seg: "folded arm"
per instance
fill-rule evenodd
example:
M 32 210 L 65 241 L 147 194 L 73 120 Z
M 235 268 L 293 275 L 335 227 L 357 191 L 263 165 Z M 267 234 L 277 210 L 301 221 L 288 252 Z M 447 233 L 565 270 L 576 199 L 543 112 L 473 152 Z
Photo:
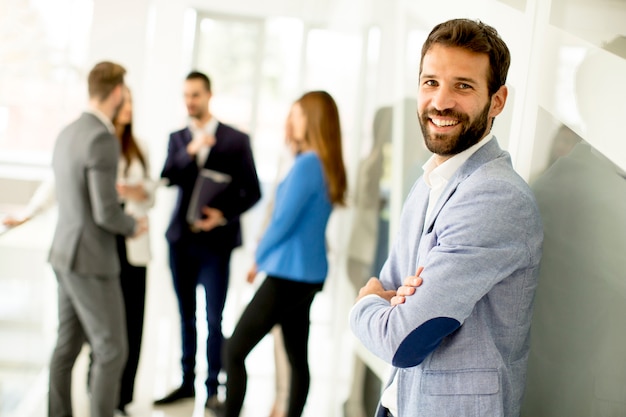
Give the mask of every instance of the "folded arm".
M 471 198 L 458 192 L 439 214 L 443 220 L 435 223 L 434 229 L 423 235 L 409 236 L 407 231 L 400 227 L 401 233 L 381 274 L 382 287 L 388 288 L 402 280 L 402 273 L 413 267 L 405 264 L 413 248 L 420 247 L 420 262 L 424 267 L 422 274 L 423 284 L 401 304 L 393 306 L 386 300 L 378 297 L 367 297 L 358 302 L 351 311 L 350 320 L 352 330 L 369 350 L 387 362 L 398 367 L 411 367 L 419 364 L 450 334 L 460 327 L 479 301 L 497 284 L 518 269 L 527 267 L 531 263 L 526 228 L 535 224 L 533 204 L 510 187 L 488 183 L 481 189 L 473 189 Z M 512 222 L 512 213 L 517 217 Z M 418 238 L 418 243 L 409 241 Z

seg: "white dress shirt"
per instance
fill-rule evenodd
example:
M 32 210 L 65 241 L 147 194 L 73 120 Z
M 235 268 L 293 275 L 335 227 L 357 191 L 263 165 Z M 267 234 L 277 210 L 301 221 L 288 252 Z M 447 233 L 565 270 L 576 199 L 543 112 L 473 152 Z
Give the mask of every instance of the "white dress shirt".
M 206 135 L 214 137 L 218 126 L 218 121 L 214 117 L 210 117 L 212 118 L 202 126 L 198 126 L 190 120 L 189 126 L 188 126 L 192 134 L 192 140 L 199 140 L 200 135 Z M 201 169 L 204 166 L 210 152 L 211 147 L 207 145 L 201 148 L 196 155 L 196 162 Z

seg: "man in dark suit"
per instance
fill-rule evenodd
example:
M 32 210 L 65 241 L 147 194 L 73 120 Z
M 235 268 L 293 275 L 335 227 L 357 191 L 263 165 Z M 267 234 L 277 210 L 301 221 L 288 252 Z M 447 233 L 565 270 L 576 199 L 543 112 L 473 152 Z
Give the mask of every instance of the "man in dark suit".
M 52 163 L 58 207 L 58 220 L 49 256 L 50 262 L 58 280 L 58 335 L 50 366 L 48 416 L 54 417 L 72 416 L 71 393 L 71 379 L 73 365 L 85 342 L 89 341 L 93 354 L 89 383 L 91 395 L 91 417 L 111 417 L 118 400 L 120 379 L 127 356 L 127 347 L 124 306 L 119 278 L 120 264 L 116 249 L 116 233 L 126 236 L 137 235 L 146 230 L 145 218 L 137 221 L 124 213 L 119 203 L 115 186 L 120 149 L 111 121 L 123 102 L 124 68 L 112 62 L 101 62 L 92 69 L 88 77 L 90 108 L 60 133 L 55 144 Z
M 196 321 L 196 285 L 204 285 L 208 326 L 207 357 L 208 361 L 207 394 L 206 408 L 214 409 L 220 406 L 217 395 L 218 375 L 222 366 L 221 352 L 223 341 L 221 323 L 228 285 L 231 250 L 241 245 L 240 215 L 254 205 L 261 198 L 260 189 L 248 135 L 217 121 L 209 111 L 209 102 L 212 96 L 210 79 L 204 74 L 199 72 L 191 72 L 184 82 L 184 97 L 190 119 L 189 126 L 170 135 L 167 158 L 161 176 L 169 180 L 169 185 L 178 187 L 178 198 L 166 236 L 170 251 L 170 265 L 181 318 L 182 356 L 182 384 L 164 398 L 155 401 L 155 405 L 168 404 L 186 398 L 194 398 L 195 360 L 197 344 Z M 228 174 L 232 179 L 226 190 L 213 200 L 210 207 L 203 207 L 203 218 L 190 225 L 186 219 L 194 186 L 199 173 L 204 168 Z

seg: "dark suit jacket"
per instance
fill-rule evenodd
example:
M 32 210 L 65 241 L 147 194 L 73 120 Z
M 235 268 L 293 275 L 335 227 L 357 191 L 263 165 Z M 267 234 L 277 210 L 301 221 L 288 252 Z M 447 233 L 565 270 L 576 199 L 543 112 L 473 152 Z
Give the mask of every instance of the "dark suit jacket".
M 119 141 L 95 115 L 84 112 L 81 117 L 65 128 L 59 135 L 55 144 L 52 163 L 55 180 L 56 199 L 58 203 L 58 219 L 49 257 L 52 267 L 59 271 L 91 275 L 113 275 L 119 273 L 120 267 L 116 247 L 115 234 L 131 235 L 135 227 L 135 220 L 124 213 L 119 203 L 115 186 L 119 156 Z
M 185 242 L 195 243 L 217 250 L 231 250 L 241 244 L 240 215 L 255 204 L 261 198 L 260 188 L 252 153 L 249 136 L 225 124 L 219 123 L 215 135 L 216 143 L 212 148 L 203 167 L 228 174 L 232 177 L 232 181 L 224 193 L 219 195 L 212 206 L 222 211 L 228 222 L 225 226 L 218 227 L 208 232 L 192 232 L 186 220 L 186 215 L 194 185 L 199 172 L 196 161 L 187 153 L 186 148 L 193 136 L 188 128 L 170 134 L 167 158 L 161 176 L 169 180 L 169 185 L 179 187 L 177 202 L 165 237 L 170 243 Z

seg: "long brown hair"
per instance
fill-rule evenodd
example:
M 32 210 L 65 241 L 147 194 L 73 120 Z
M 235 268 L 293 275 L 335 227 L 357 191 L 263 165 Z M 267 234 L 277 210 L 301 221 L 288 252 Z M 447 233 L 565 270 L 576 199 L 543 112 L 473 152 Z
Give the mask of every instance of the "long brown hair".
M 148 175 L 147 170 L 146 162 L 141 150 L 138 145 L 133 133 L 132 126 L 132 120 L 127 124 L 125 125 L 121 134 L 118 138 L 120 140 L 121 152 L 121 156 L 125 159 L 126 165 L 124 174 L 127 174 L 131 161 L 135 158 L 137 158 L 143 166 L 145 174 Z M 117 130 L 117 115 L 113 121 L 114 127 L 115 125 Z M 128 90 L 129 96 L 130 94 L 130 90 Z
M 130 124 L 125 125 L 121 138 L 120 136 L 121 152 L 122 156 L 126 162 L 125 173 L 126 174 L 133 158 L 137 158 L 142 165 L 145 172 L 147 169 L 145 159 L 136 141 L 132 132 L 132 123 L 128 123 Z
M 333 98 L 326 91 L 312 91 L 304 94 L 297 102 L 300 106 L 306 119 L 306 128 L 304 140 L 310 145 L 320 158 L 324 169 L 329 190 L 329 197 L 332 204 L 345 205 L 345 196 L 347 188 L 347 179 L 342 154 L 342 139 L 339 115 L 337 106 Z

